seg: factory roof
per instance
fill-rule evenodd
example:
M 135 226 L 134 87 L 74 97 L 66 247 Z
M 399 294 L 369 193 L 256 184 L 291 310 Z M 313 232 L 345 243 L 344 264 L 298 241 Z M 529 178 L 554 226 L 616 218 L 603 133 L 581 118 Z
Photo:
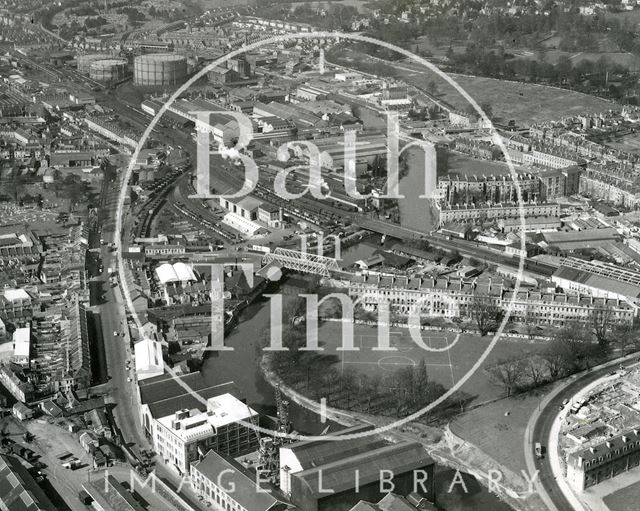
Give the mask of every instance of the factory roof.
M 376 435 L 365 435 L 353 439 L 348 442 L 324 441 L 299 441 L 285 446 L 284 448 L 293 452 L 303 470 L 344 458 L 346 456 L 353 456 L 381 446 L 386 445 L 385 441 L 380 437 Z M 340 436 L 359 433 L 364 433 L 373 429 L 371 425 L 360 425 L 338 431 L 335 435 Z
M 388 470 L 397 475 L 429 466 L 435 463 L 422 446 L 417 442 L 406 441 L 401 443 L 386 445 L 353 455 L 346 455 L 335 461 L 328 463 L 322 463 L 309 469 L 291 475 L 292 477 L 302 479 L 311 492 L 318 497 L 325 495 L 322 489 L 330 489 L 337 493 L 356 487 L 355 477 L 358 477 L 358 485 L 364 486 L 380 479 L 382 470 Z
M 204 410 L 205 406 L 202 401 L 228 392 L 236 396 L 241 395 L 233 381 L 214 385 L 208 383 L 201 374 L 196 372 L 174 378 L 170 375 L 164 375 L 144 380 L 139 383 L 141 403 L 148 406 L 152 416 L 157 417 L 163 417 L 183 408 Z
M 46 495 L 19 460 L 12 456 L 0 455 L 0 499 L 1 507 L 15 511 L 53 511 L 56 509 Z

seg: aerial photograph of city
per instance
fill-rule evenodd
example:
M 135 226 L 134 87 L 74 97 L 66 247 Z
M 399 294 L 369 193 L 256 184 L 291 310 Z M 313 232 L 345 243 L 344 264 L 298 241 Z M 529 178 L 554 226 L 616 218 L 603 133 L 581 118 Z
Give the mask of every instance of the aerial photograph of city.
M 640 511 L 640 0 L 0 0 L 0 511 Z

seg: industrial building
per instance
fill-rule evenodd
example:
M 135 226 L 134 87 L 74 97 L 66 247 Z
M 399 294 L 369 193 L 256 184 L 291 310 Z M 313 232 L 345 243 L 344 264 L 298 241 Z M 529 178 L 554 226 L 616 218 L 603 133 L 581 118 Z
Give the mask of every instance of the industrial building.
M 142 87 L 173 87 L 182 84 L 186 79 L 188 74 L 187 61 L 186 57 L 178 54 L 168 53 L 154 53 L 135 57 L 134 62 L 134 85 Z
M 622 235 L 614 228 L 600 228 L 576 230 L 569 231 L 549 232 L 543 234 L 544 240 L 550 248 L 554 248 L 558 251 L 569 252 L 600 247 L 622 240 Z
M 280 447 L 279 463 L 280 471 L 280 488 L 293 504 L 306 511 L 348 510 L 362 500 L 379 502 L 388 492 L 381 488 L 381 478 L 393 482 L 396 494 L 407 495 L 417 490 L 424 497 L 432 501 L 434 494 L 433 478 L 435 463 L 419 443 L 409 441 L 391 444 L 372 432 L 373 426 L 361 425 L 339 431 L 337 435 L 363 434 L 348 441 L 299 441 Z
M 599 261 L 585 261 L 574 258 L 564 258 L 560 267 L 552 276 L 552 280 L 558 287 L 570 291 L 589 294 L 596 297 L 626 301 L 635 307 L 640 301 L 640 273 L 626 268 Z
M 77 71 L 83 74 L 88 75 L 90 72 L 92 62 L 108 59 L 110 55 L 103 53 L 95 53 L 93 54 L 87 54 L 77 55 L 76 59 L 77 67 Z
M 18 458 L 13 456 L 0 454 L 0 509 L 11 511 L 55 511 L 56 508 L 28 471 L 22 464 Z
M 237 456 L 255 450 L 259 443 L 254 431 L 244 423 L 257 420 L 258 414 L 247 405 L 229 393 L 226 393 L 206 399 L 206 408 L 201 402 L 197 407 L 180 409 L 168 415 L 155 419 L 153 427 L 154 433 L 152 442 L 157 453 L 170 466 L 182 474 L 188 474 L 190 464 L 198 459 L 211 449 L 229 456 Z
M 233 382 L 211 385 L 197 372 L 177 377 L 180 382 L 168 375 L 152 377 L 139 382 L 140 408 L 140 420 L 145 434 L 154 446 L 155 450 L 169 460 L 172 466 L 184 473 L 188 473 L 188 464 L 205 455 L 211 448 L 223 453 L 234 455 L 245 450 L 255 449 L 257 442 L 255 435 L 249 429 L 236 422 L 238 416 L 247 419 L 256 415 L 247 405 L 239 390 Z M 186 433 L 190 431 L 196 435 L 192 438 Z M 181 447 L 181 452 L 173 451 L 177 446 Z M 155 444 L 163 441 L 163 446 Z M 226 417 L 221 414 L 230 413 Z
M 128 64 L 126 59 L 116 58 L 112 59 L 102 59 L 91 62 L 89 74 L 90 78 L 94 80 L 106 83 L 117 83 L 122 81 L 128 76 Z
M 83 488 L 93 501 L 90 505 L 95 509 L 108 511 L 106 510 L 116 509 L 120 511 L 144 511 L 145 509 L 123 485 L 112 475 L 105 473 L 104 477 L 96 477 L 92 480 L 82 483 Z

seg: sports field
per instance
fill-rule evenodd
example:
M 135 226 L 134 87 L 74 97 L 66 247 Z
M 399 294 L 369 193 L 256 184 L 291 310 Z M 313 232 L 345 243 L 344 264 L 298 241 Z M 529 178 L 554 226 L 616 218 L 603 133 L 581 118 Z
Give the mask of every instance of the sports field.
M 342 335 L 341 328 L 343 324 L 336 322 L 326 322 L 321 325 L 319 331 L 319 339 L 324 342 L 325 354 L 335 354 L 339 360 L 335 365 L 341 372 L 348 368 L 369 375 L 391 373 L 402 367 L 414 367 L 424 358 L 430 381 L 441 383 L 447 390 L 462 379 L 478 360 L 491 341 L 492 336 L 482 337 L 475 334 L 434 331 L 422 331 L 423 347 L 414 341 L 406 328 L 391 327 L 389 334 L 389 348 L 380 349 L 378 342 L 378 329 L 372 326 L 354 325 L 354 345 L 359 351 L 339 351 Z M 486 360 L 461 388 L 462 391 L 473 396 L 480 402 L 503 395 L 504 390 L 491 381 L 484 368 L 500 359 L 517 356 L 521 357 L 542 351 L 545 345 L 541 342 L 531 342 L 520 339 L 500 339 Z

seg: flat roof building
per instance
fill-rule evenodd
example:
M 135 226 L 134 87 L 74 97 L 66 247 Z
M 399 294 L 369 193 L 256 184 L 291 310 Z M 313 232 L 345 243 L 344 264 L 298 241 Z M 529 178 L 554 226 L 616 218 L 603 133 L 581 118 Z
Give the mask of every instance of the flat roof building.
M 246 423 L 256 420 L 258 414 L 247 405 L 230 394 L 226 393 L 207 399 L 205 409 L 203 405 L 192 409 L 183 408 L 171 414 L 155 420 L 153 443 L 155 449 L 164 460 L 182 474 L 188 474 L 190 464 L 212 449 L 227 455 L 236 456 L 257 448 L 257 435 Z

